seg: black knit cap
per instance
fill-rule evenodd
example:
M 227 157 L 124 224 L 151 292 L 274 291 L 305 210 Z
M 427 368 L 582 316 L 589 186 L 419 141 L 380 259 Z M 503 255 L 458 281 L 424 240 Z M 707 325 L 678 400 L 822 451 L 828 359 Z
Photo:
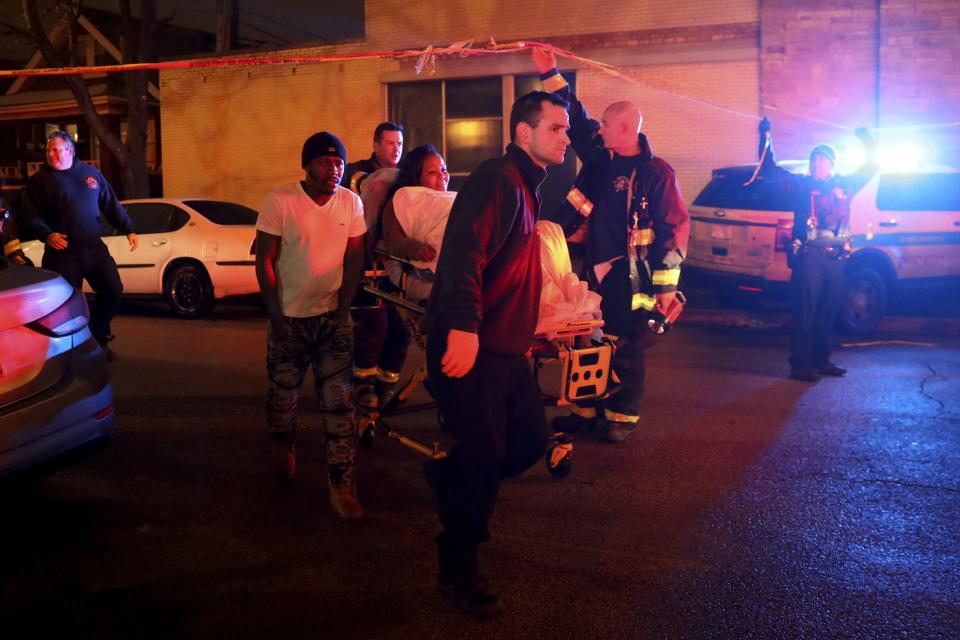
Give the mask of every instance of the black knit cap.
M 328 132 L 324 131 L 315 133 L 304 142 L 301 155 L 301 166 L 304 167 L 316 158 L 326 156 L 335 156 L 339 157 L 346 163 L 347 159 L 347 155 L 345 147 L 338 137 Z

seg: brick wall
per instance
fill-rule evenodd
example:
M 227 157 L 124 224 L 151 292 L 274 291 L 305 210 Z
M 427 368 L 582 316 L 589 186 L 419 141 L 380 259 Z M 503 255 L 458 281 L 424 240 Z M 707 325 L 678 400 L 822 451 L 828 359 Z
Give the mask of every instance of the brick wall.
M 667 160 L 676 170 L 685 199 L 690 202 L 709 179 L 711 170 L 721 166 L 750 163 L 756 159 L 756 119 L 709 105 L 722 105 L 741 114 L 756 114 L 758 99 L 758 66 L 755 61 L 662 65 L 634 69 L 652 88 L 633 86 L 601 72 L 587 71 L 578 75 L 578 92 L 589 112 L 597 118 L 607 104 L 619 100 L 630 100 L 639 105 L 644 117 L 642 131 L 646 133 L 655 154 Z M 681 93 L 690 99 L 679 99 L 675 93 Z
M 638 29 L 654 29 L 758 21 L 757 0 L 717 0 L 710 2 L 636 0 L 614 3 L 604 0 L 531 0 L 520 2 L 513 0 L 455 0 L 443 2 L 410 2 L 406 0 L 366 0 L 367 40 L 370 47 L 390 49 L 431 43 L 437 45 L 470 38 L 482 43 L 492 37 L 501 42 L 519 39 L 533 39 L 583 33 L 602 33 Z
M 880 50 L 880 123 L 888 127 L 960 122 L 960 3 L 953 0 L 884 0 L 881 5 Z M 933 161 L 960 168 L 960 126 L 883 134 L 887 137 L 897 136 L 903 140 L 916 138 L 927 146 Z
M 814 144 L 823 141 L 854 148 L 860 147 L 849 130 L 858 126 L 927 125 L 960 121 L 960 2 L 945 0 L 760 0 L 761 38 L 761 97 L 765 113 L 772 118 L 779 156 L 804 158 Z M 958 165 L 960 130 L 955 127 L 923 131 L 928 143 L 938 151 L 939 162 Z M 905 135 L 891 131 L 880 131 L 881 142 L 894 142 Z
M 353 161 L 370 155 L 372 131 L 383 115 L 378 73 L 396 63 L 375 62 L 260 67 L 165 73 L 161 77 L 165 195 L 222 198 L 258 207 L 265 193 L 283 183 L 301 178 L 300 151 L 303 141 L 317 130 L 330 130 L 341 136 Z
M 779 157 L 805 157 L 812 145 L 823 140 L 854 149 L 858 145 L 849 130 L 859 125 L 927 125 L 960 121 L 960 3 L 953 0 L 839 0 L 722 0 L 712 3 L 683 0 L 672 3 L 643 0 L 615 5 L 594 0 L 431 2 L 367 0 L 365 41 L 301 51 L 307 53 L 371 51 L 442 45 L 459 40 L 544 40 L 636 71 L 644 81 L 664 91 L 641 87 L 592 70 L 580 70 L 580 93 L 594 115 L 612 100 L 635 99 L 645 113 L 644 127 L 657 153 L 675 165 L 688 200 L 696 194 L 714 167 L 753 160 L 756 121 L 749 116 L 764 112 L 773 119 Z M 298 154 L 301 141 L 314 130 L 329 129 L 341 135 L 353 159 L 369 155 L 371 130 L 384 117 L 383 82 L 413 65 L 386 60 L 313 65 L 173 71 L 161 73 L 165 194 L 229 198 L 256 206 L 269 188 L 300 176 Z M 439 71 L 464 75 L 501 74 L 524 53 L 468 61 L 438 60 Z M 960 165 L 960 128 L 928 128 L 921 132 L 946 164 Z M 731 41 L 759 48 L 757 55 L 726 58 L 714 54 Z M 731 108 L 724 111 L 678 97 L 669 92 Z
M 369 155 L 372 130 L 384 117 L 382 75 L 410 68 L 411 64 L 377 60 L 313 65 L 166 71 L 161 74 L 165 195 L 225 198 L 257 207 L 267 190 L 300 177 L 299 148 L 306 136 L 322 128 L 340 134 L 353 160 Z M 597 57 L 636 67 L 645 83 L 756 114 L 758 102 L 757 60 L 712 63 L 711 46 L 739 39 L 754 47 L 758 9 L 756 0 L 723 0 L 713 3 L 682 2 L 671 5 L 649 0 L 612 5 L 592 0 L 555 0 L 551 2 L 402 2 L 395 0 L 368 0 L 366 4 L 366 41 L 301 51 L 310 53 L 388 50 L 436 45 L 472 38 L 481 43 L 492 37 L 501 43 L 521 39 L 546 40 L 581 51 L 588 47 Z M 580 92 L 595 115 L 612 100 L 635 99 L 645 113 L 645 127 L 656 152 L 676 167 L 687 198 L 693 198 L 715 166 L 749 161 L 753 155 L 753 120 L 688 102 L 593 71 L 581 71 Z M 455 69 L 460 62 L 440 59 L 437 65 L 443 70 Z M 661 51 L 656 61 L 645 60 L 644 55 L 653 50 Z M 500 74 L 474 65 L 469 73 Z M 671 51 L 677 51 L 683 63 L 670 64 Z M 525 54 L 510 54 L 496 57 L 523 56 L 521 67 L 529 72 Z

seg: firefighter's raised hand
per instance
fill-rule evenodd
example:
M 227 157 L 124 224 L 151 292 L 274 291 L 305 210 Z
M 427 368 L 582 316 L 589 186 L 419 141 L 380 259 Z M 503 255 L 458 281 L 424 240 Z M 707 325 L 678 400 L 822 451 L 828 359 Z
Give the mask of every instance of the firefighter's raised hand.
M 477 334 L 469 332 L 451 329 L 448 334 L 446 351 L 441 360 L 441 368 L 443 373 L 450 378 L 461 378 L 468 374 L 474 366 L 479 348 L 479 338 Z
M 872 134 L 868 128 L 864 127 L 860 127 L 855 130 L 855 136 L 858 138 L 862 145 L 866 155 L 868 163 L 875 162 L 875 156 L 877 149 L 877 138 Z
M 552 51 L 541 47 L 533 47 L 531 50 L 531 57 L 534 64 L 540 74 L 544 74 L 557 67 L 556 57 Z

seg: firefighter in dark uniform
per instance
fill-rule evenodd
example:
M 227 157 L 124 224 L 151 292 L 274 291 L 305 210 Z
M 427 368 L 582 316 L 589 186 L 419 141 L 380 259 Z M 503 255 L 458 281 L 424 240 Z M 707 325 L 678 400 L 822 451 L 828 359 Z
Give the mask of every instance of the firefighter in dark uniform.
M 645 350 L 654 345 L 655 337 L 646 327 L 650 312 L 658 308 L 665 310 L 673 303 L 689 235 L 689 217 L 672 168 L 665 161 L 653 155 L 645 136 L 639 132 L 642 116 L 636 106 L 628 102 L 613 103 L 605 110 L 602 124 L 588 118 L 584 108 L 556 68 L 555 56 L 545 49 L 533 49 L 533 59 L 546 90 L 554 92 L 569 102 L 572 145 L 584 165 L 571 192 L 553 217 L 563 227 L 568 238 L 587 223 L 585 266 L 590 287 L 601 295 L 605 333 L 616 340 L 613 368 L 622 385 L 610 398 L 599 405 L 573 405 L 573 414 L 554 420 L 556 431 L 570 431 L 598 425 L 601 407 L 606 439 L 616 442 L 624 441 L 637 426 L 645 376 Z
M 838 377 L 845 375 L 847 370 L 830 361 L 832 331 L 838 306 L 843 294 L 845 259 L 851 255 L 850 200 L 869 180 L 878 169 L 874 161 L 876 143 L 866 129 L 857 129 L 856 134 L 864 146 L 867 160 L 859 170 L 847 176 L 835 176 L 836 152 L 830 145 L 818 144 L 810 153 L 808 175 L 792 174 L 777 166 L 772 141 L 770 120 L 763 118 L 759 127 L 759 177 L 774 181 L 792 196 L 794 215 L 792 235 L 786 248 L 788 263 L 792 270 L 790 283 L 792 316 L 789 360 L 792 378 L 807 382 L 814 382 L 822 375 Z
M 363 180 L 370 174 L 381 168 L 397 168 L 401 156 L 403 144 L 403 127 L 400 123 L 382 122 L 375 129 L 373 141 L 373 151 L 370 157 L 347 165 L 340 183 L 359 195 Z
M 356 402 L 363 409 L 370 411 L 383 407 L 397 388 L 400 377 L 399 366 L 385 367 L 379 365 L 396 362 L 398 353 L 405 353 L 409 338 L 409 333 L 395 308 L 383 305 L 372 295 L 361 290 L 353 302 L 355 357 L 355 371 L 354 389 Z M 382 122 L 374 129 L 373 150 L 369 158 L 347 165 L 340 183 L 363 198 L 368 231 L 365 243 L 367 256 L 364 271 L 374 269 L 377 264 L 372 252 L 380 237 L 380 215 L 384 202 L 375 196 L 371 198 L 362 189 L 367 177 L 381 169 L 388 170 L 377 174 L 377 192 L 385 194 L 381 181 L 395 178 L 403 147 L 403 127 L 400 123 Z M 377 206 L 368 206 L 371 199 L 378 200 Z M 391 346 L 384 352 L 385 343 Z
M 122 284 L 115 262 L 101 238 L 102 219 L 127 236 L 131 252 L 136 250 L 139 243 L 133 224 L 112 188 L 98 170 L 77 160 L 73 138 L 65 131 L 56 131 L 48 136 L 46 147 L 46 163 L 28 179 L 21 209 L 23 230 L 27 234 L 42 240 L 46 244 L 41 267 L 59 273 L 78 290 L 85 279 L 96 294 L 91 307 L 90 330 L 111 361 L 117 357 L 107 343 L 113 339 L 110 326 L 111 320 L 120 303 Z

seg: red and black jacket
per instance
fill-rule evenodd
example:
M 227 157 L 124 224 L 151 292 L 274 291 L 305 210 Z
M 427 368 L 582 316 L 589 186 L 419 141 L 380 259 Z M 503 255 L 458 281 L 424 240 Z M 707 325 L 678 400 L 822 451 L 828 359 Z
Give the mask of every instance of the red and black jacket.
M 540 208 L 539 188 L 546 175 L 545 170 L 535 164 L 526 152 L 511 143 L 503 157 L 486 161 L 473 171 L 458 194 L 451 211 L 442 243 L 435 282 L 423 323 L 423 330 L 445 332 L 454 329 L 478 334 L 481 349 L 498 353 L 521 354 L 528 350 L 537 324 L 542 281 L 539 237 L 536 226 Z

